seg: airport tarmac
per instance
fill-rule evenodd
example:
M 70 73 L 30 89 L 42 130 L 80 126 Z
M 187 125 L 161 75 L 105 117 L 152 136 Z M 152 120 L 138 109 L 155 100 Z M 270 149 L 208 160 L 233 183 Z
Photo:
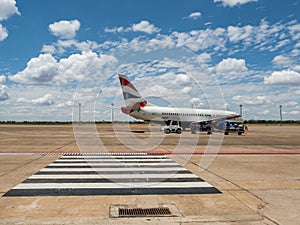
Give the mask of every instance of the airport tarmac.
M 300 126 L 248 125 L 249 133 L 243 137 L 233 134 L 224 137 L 216 132 L 211 137 L 203 133 L 195 135 L 185 132 L 181 135 L 173 134 L 167 135 L 161 134 L 156 126 L 142 125 L 131 125 L 131 133 L 121 125 L 112 127 L 108 125 L 96 125 L 97 135 L 92 132 L 95 127 L 85 124 L 80 126 L 64 125 L 0 125 L 0 224 L 143 224 L 300 224 Z M 82 156 L 76 153 L 86 154 L 90 152 L 107 155 L 111 153 L 125 155 L 129 153 L 134 153 L 138 155 L 157 156 L 164 154 L 171 163 L 175 162 L 221 192 L 221 193 L 174 194 L 170 193 L 158 194 L 124 194 L 68 196 L 52 194 L 47 196 L 5 196 L 6 193 L 30 177 L 34 176 L 65 157 L 72 156 Z M 167 208 L 171 209 L 171 214 L 164 216 L 132 217 L 134 216 L 118 217 L 116 211 L 117 207 L 146 209 L 153 208 Z M 203 154 L 207 149 L 208 143 L 211 148 L 209 155 Z M 213 159 L 212 163 L 208 165 L 203 160 Z M 96 146 L 99 136 L 101 140 L 102 146 Z M 209 167 L 203 170 L 204 165 Z M 151 142 L 148 147 L 147 141 Z

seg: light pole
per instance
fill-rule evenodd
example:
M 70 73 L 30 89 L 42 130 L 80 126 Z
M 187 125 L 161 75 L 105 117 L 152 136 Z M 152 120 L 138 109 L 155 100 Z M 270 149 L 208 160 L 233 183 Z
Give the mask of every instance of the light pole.
M 112 108 L 111 109 L 111 121 L 113 124 L 114 120 L 114 103 L 111 103 Z
M 242 118 L 242 109 L 243 105 L 242 104 L 238 105 L 240 106 L 240 115 Z
M 282 105 L 279 106 L 280 110 L 280 125 L 282 125 Z
M 80 126 L 81 120 L 81 103 L 79 103 L 79 107 L 78 116 L 78 120 Z

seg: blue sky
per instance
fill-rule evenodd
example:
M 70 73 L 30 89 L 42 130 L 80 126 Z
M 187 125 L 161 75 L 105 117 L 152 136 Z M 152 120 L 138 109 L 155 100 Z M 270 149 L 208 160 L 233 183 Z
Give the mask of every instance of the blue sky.
M 299 20 L 300 2 L 296 0 L 279 1 L 265 0 L 213 0 L 151 1 L 125 0 L 100 1 L 96 0 L 82 1 L 34 0 L 26 1 L 0 0 L 0 120 L 72 120 L 78 102 L 82 102 L 83 112 L 83 119 L 110 120 L 110 109 L 101 106 L 113 104 L 117 107 L 124 105 L 117 78 L 118 71 L 127 74 L 133 81 L 144 96 L 154 96 L 162 99 L 174 106 L 206 108 L 224 108 L 239 112 L 239 104 L 243 105 L 245 119 L 279 119 L 279 105 L 283 105 L 283 119 L 300 119 L 300 61 L 300 25 Z M 117 119 L 126 119 L 123 115 L 116 114 Z

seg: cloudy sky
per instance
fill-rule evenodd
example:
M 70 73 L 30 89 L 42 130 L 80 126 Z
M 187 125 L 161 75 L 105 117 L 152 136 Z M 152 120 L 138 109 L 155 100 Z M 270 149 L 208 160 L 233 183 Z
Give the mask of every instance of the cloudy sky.
M 78 103 L 82 104 L 82 120 L 110 120 L 110 109 L 106 107 L 114 103 L 114 107 L 119 108 L 124 104 L 117 78 L 118 73 L 127 74 L 136 85 L 141 94 L 161 104 L 182 107 L 215 108 L 223 108 L 239 112 L 239 105 L 243 104 L 243 115 L 245 119 L 279 119 L 279 105 L 283 106 L 283 119 L 300 119 L 300 25 L 299 21 L 300 1 L 296 0 L 275 1 L 271 0 L 165 0 L 161 1 L 119 0 L 102 1 L 94 0 L 60 0 L 34 0 L 28 1 L 0 0 L 0 121 L 15 120 L 40 120 L 69 121 L 78 117 Z M 118 119 L 126 119 L 116 108 L 115 112 Z

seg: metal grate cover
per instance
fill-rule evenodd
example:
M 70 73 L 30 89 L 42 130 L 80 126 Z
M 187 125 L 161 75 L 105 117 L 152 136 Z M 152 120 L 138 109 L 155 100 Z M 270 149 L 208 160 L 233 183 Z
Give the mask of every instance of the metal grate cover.
M 161 216 L 173 216 L 169 208 L 165 207 L 162 207 L 158 208 L 119 208 L 119 217 L 148 217 L 152 216 L 156 217 Z

